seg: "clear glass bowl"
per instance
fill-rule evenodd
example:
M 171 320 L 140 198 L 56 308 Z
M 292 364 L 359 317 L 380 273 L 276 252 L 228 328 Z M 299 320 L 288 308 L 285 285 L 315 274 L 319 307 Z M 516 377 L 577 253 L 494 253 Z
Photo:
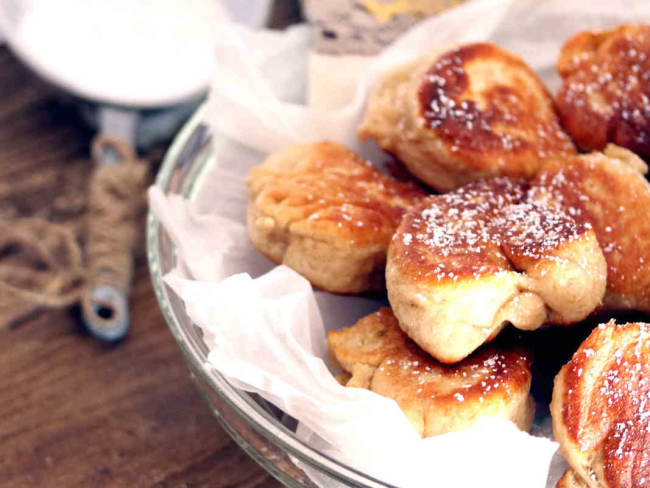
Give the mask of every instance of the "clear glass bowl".
M 295 487 L 312 487 L 316 486 L 305 473 L 292 462 L 292 458 L 296 460 L 327 486 L 382 487 L 390 486 L 318 452 L 295 436 L 296 421 L 276 407 L 257 396 L 233 387 L 222 375 L 205 366 L 208 349 L 202 338 L 202 331 L 189 319 L 182 302 L 161 279 L 175 266 L 175 247 L 165 230 L 150 212 L 147 224 L 147 253 L 154 289 L 164 317 L 188 364 L 195 382 L 220 423 L 238 444 L 255 460 L 286 486 Z M 201 183 L 203 174 L 218 153 L 220 144 L 225 140 L 212 134 L 207 126 L 202 123 L 204 109 L 200 108 L 180 132 L 170 147 L 165 157 L 155 183 L 165 193 L 176 193 L 192 199 Z

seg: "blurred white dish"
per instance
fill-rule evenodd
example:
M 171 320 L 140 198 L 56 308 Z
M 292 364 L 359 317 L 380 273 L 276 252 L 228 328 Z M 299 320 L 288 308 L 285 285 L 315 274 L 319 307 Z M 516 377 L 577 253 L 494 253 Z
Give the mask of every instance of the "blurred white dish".
M 53 83 L 77 95 L 97 101 L 140 107 L 170 105 L 192 97 L 206 90 L 215 66 L 215 32 L 219 14 L 219 5 L 213 0 L 188 0 L 181 2 L 174 0 L 57 0 L 3 0 L 0 4 L 0 30 L 15 53 L 36 72 Z

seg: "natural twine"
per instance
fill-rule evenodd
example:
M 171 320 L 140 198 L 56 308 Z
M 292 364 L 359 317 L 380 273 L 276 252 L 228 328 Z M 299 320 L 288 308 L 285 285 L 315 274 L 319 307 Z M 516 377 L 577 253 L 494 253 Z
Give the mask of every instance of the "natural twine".
M 87 272 L 87 281 L 89 285 L 109 284 L 120 290 L 127 292 L 132 278 L 133 266 L 132 250 L 138 237 L 137 227 L 137 219 L 144 202 L 148 166 L 137 160 L 137 156 L 129 144 L 122 141 L 112 140 L 98 136 L 93 143 L 93 157 L 98 161 L 105 147 L 109 146 L 119 155 L 120 163 L 97 166 L 91 178 L 88 221 Z
M 65 307 L 77 301 L 83 277 L 83 268 L 81 251 L 74 233 L 62 224 L 54 224 L 38 218 L 25 218 L 21 219 L 0 219 L 0 317 L 0 325 L 10 325 L 44 307 Z
M 144 205 L 144 192 L 147 182 L 147 166 L 138 160 L 128 144 L 97 137 L 93 144 L 93 154 L 95 159 L 107 144 L 117 152 L 123 162 L 107 165 L 97 165 L 91 177 L 87 221 L 86 264 L 77 234 L 64 224 L 51 222 L 38 218 L 0 218 L 0 326 L 13 325 L 41 309 L 64 307 L 79 302 L 87 289 L 98 284 L 109 284 L 127 293 L 132 279 L 132 251 L 138 235 L 136 221 Z

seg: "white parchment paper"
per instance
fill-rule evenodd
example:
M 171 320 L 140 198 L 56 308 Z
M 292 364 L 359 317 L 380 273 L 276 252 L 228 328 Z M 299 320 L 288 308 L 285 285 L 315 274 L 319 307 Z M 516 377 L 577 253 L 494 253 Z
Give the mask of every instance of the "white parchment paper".
M 567 466 L 557 455 L 551 462 L 558 445 L 550 441 L 550 419 L 545 419 L 537 430 L 541 437 L 519 432 L 509 421 L 486 421 L 475 429 L 421 440 L 393 401 L 364 390 L 343 388 L 335 381 L 327 365 L 326 330 L 352 325 L 357 319 L 377 309 L 382 302 L 362 297 L 344 297 L 313 291 L 308 282 L 287 267 L 275 267 L 257 253 L 248 240 L 245 228 L 246 192 L 242 179 L 249 168 L 260 163 L 266 154 L 292 143 L 327 139 L 344 143 L 377 163 L 385 159 L 372 144 L 361 144 L 354 136 L 367 91 L 379 73 L 413 57 L 464 42 L 490 40 L 523 56 L 553 91 L 559 84 L 553 67 L 563 41 L 583 29 L 610 27 L 622 22 L 650 22 L 650 2 L 638 0 L 616 1 L 594 0 L 480 0 L 420 23 L 369 64 L 348 104 L 340 110 L 311 109 L 302 105 L 306 90 L 309 32 L 303 25 L 284 32 L 255 32 L 223 22 L 217 48 L 219 60 L 205 119 L 213 129 L 216 157 L 194 200 L 185 202 L 179 195 L 164 195 L 157 187 L 150 190 L 150 207 L 176 244 L 181 266 L 165 278 L 168 285 L 184 300 L 188 315 L 203 329 L 210 352 L 207 367 L 217 369 L 236 386 L 264 397 L 300 421 L 299 435 L 316 448 L 376 478 L 398 486 L 511 487 L 552 487 Z M 310 471 L 314 480 L 323 486 L 332 486 Z

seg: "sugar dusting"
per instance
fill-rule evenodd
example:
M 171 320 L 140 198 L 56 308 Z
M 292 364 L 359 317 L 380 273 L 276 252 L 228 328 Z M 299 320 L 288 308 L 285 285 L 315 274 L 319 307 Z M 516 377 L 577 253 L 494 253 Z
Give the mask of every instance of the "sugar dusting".
M 576 126 L 573 134 L 578 143 L 586 147 L 602 147 L 608 141 L 612 141 L 646 155 L 650 152 L 650 37 L 650 26 L 623 26 L 607 39 L 601 39 L 593 51 L 584 51 L 573 56 L 562 71 L 566 71 L 564 83 L 558 98 L 560 110 L 566 119 L 572 120 L 579 109 L 581 118 L 575 122 Z
M 427 127 L 433 130 L 449 145 L 451 152 L 466 151 L 493 151 L 511 158 L 521 149 L 530 150 L 541 160 L 559 152 L 572 151 L 573 147 L 568 137 L 561 129 L 552 107 L 552 102 L 529 68 L 518 59 L 494 46 L 487 44 L 469 44 L 441 56 L 424 77 L 419 93 L 422 116 Z M 483 86 L 484 80 L 472 80 L 471 72 L 467 68 L 476 57 L 483 63 L 493 63 L 505 72 L 513 71 L 518 75 Z M 472 93 L 475 84 L 478 88 L 478 93 Z
M 621 486 L 621 480 L 627 479 L 629 484 L 623 486 L 650 486 L 650 361 L 650 324 L 639 323 L 617 324 L 612 321 L 598 327 L 574 355 L 566 367 L 565 382 L 573 388 L 567 389 L 564 405 L 564 418 L 566 422 L 572 418 L 579 419 L 577 424 L 569 423 L 568 427 L 583 451 L 600 450 L 603 456 L 605 476 L 609 486 Z
M 523 351 L 488 348 L 482 349 L 459 363 L 449 365 L 440 363 L 413 343 L 400 328 L 390 308 L 384 308 L 362 319 L 351 328 L 332 333 L 336 335 L 347 335 L 346 341 L 331 341 L 334 353 L 338 354 L 337 345 L 345 342 L 345 352 L 348 363 L 359 362 L 377 368 L 371 384 L 382 384 L 381 394 L 398 399 L 397 396 L 416 400 L 425 406 L 427 402 L 447 402 L 452 405 L 488 401 L 492 398 L 501 402 L 526 386 L 530 380 L 530 360 Z M 350 371 L 354 371 L 354 366 L 350 366 Z
M 413 348 L 395 349 L 387 356 L 379 368 L 382 375 L 393 378 L 395 384 L 412 391 L 419 400 L 450 398 L 459 403 L 467 401 L 486 401 L 490 395 L 500 396 L 508 393 L 527 380 L 530 374 L 525 357 L 516 352 L 488 349 L 453 365 L 443 365 L 422 351 L 415 352 Z
M 530 191 L 531 197 L 562 209 L 572 217 L 586 226 L 592 226 L 607 263 L 607 294 L 616 301 L 618 307 L 647 311 L 650 303 L 650 282 L 646 260 L 649 249 L 645 244 L 650 236 L 645 210 L 650 200 L 650 187 L 645 179 L 623 162 L 599 153 L 591 153 L 575 159 L 568 165 L 561 166 L 536 178 Z
M 472 183 L 458 190 L 443 195 L 430 197 L 427 202 L 396 235 L 401 245 L 399 251 L 403 256 L 422 259 L 424 254 L 435 263 L 432 273 L 438 280 L 453 279 L 470 274 L 477 278 L 485 274 L 516 268 L 511 262 L 525 258 L 538 259 L 553 259 L 552 253 L 565 243 L 581 235 L 589 227 L 577 222 L 572 216 L 547 202 L 537 200 L 537 194 L 531 193 L 527 183 L 521 180 L 505 178 L 497 178 Z

